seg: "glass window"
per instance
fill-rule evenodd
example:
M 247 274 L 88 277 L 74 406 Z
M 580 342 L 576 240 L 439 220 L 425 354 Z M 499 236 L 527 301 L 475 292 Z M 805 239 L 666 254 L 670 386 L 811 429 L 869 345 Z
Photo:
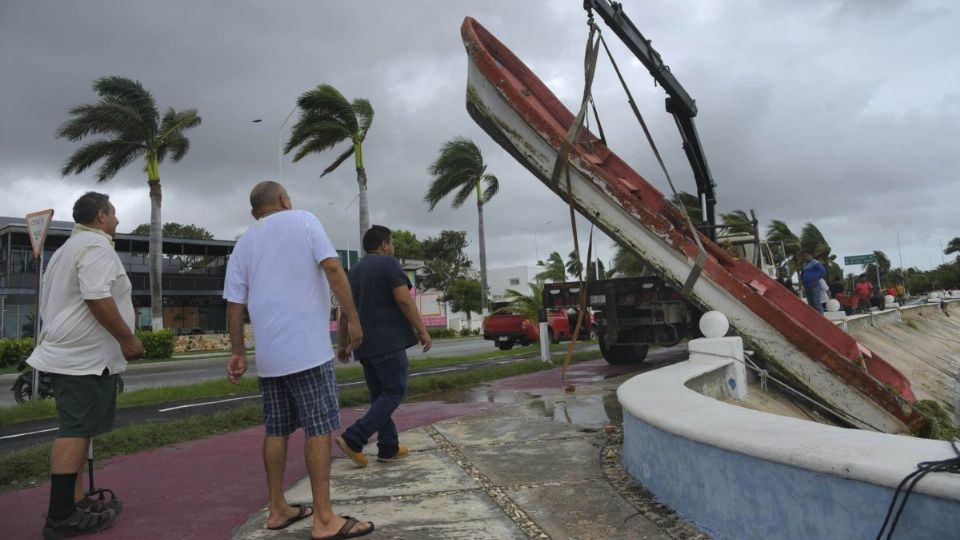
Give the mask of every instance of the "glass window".
M 509 284 L 513 286 L 519 285 L 521 283 L 520 282 L 519 278 L 510 278 L 509 280 Z

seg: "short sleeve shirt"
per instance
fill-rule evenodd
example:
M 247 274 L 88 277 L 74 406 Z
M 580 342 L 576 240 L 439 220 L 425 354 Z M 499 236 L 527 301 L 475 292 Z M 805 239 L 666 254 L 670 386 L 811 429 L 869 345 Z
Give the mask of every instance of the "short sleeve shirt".
M 286 210 L 265 216 L 251 225 L 238 241 L 229 259 L 223 297 L 228 301 L 247 306 L 254 334 L 257 369 L 259 377 L 276 377 L 304 371 L 330 361 L 334 355 L 329 330 L 331 302 L 329 285 L 324 270 L 318 265 L 325 259 L 339 257 L 319 220 L 311 213 L 299 210 Z
M 395 257 L 371 252 L 350 269 L 349 278 L 351 288 L 363 331 L 363 341 L 353 354 L 359 359 L 369 358 L 414 346 L 418 341 L 412 326 L 403 314 L 396 302 L 392 292 L 398 287 L 412 288 L 412 284 Z
M 95 318 L 85 301 L 112 298 L 124 322 L 130 329 L 134 330 L 135 314 L 131 298 L 132 287 L 111 239 L 106 233 L 77 224 L 70 238 L 52 256 L 43 279 L 44 289 L 41 307 L 42 323 L 40 341 L 27 362 L 40 371 L 72 375 L 100 375 L 106 367 L 113 374 L 124 372 L 127 364 L 118 342 Z

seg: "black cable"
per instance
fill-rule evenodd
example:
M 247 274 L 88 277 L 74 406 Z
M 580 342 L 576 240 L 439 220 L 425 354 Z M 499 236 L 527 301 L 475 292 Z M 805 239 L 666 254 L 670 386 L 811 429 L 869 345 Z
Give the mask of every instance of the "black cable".
M 932 461 L 922 462 L 917 465 L 917 470 L 910 473 L 899 483 L 889 507 L 882 526 L 877 536 L 877 540 L 881 540 L 889 522 L 890 527 L 886 537 L 887 540 L 891 539 L 909 498 L 918 482 L 930 472 L 944 472 L 956 474 L 960 474 L 960 449 L 955 442 L 951 441 L 952 448 L 957 453 L 957 457 L 939 461 Z M 897 505 L 901 491 L 904 497 L 900 500 L 895 516 L 892 512 Z M 910 484 L 904 492 L 903 488 L 908 482 Z

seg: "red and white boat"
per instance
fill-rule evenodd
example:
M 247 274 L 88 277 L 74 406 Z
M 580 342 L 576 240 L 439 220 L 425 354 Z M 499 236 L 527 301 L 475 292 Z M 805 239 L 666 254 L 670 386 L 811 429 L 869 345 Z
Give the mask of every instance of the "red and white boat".
M 520 59 L 473 18 L 466 17 L 460 31 L 469 57 L 467 95 L 468 114 L 499 144 L 564 200 L 570 199 L 581 214 L 664 275 L 683 284 L 693 269 L 698 248 L 680 210 L 585 128 L 569 150 L 571 189 L 568 194 L 565 179 L 555 184 L 550 180 L 562 142 L 575 117 Z M 853 426 L 893 433 L 918 432 L 927 422 L 911 405 L 914 399 L 908 378 L 754 266 L 732 256 L 704 236 L 699 236 L 707 254 L 702 273 L 692 289 L 691 299 L 703 307 L 724 312 L 733 327 L 753 349 L 787 373 L 821 401 L 846 414 Z

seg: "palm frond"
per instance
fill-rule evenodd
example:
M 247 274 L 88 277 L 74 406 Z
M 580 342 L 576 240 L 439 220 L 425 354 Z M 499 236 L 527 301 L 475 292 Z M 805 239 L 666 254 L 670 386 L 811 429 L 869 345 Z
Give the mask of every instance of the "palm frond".
M 284 148 L 284 153 L 288 153 L 299 146 L 309 144 L 312 150 L 309 152 L 322 152 L 345 140 L 351 139 L 351 134 L 343 124 L 331 119 L 314 121 L 315 115 L 305 115 L 292 129 L 290 137 Z M 299 152 L 293 161 L 297 161 L 308 153 Z
M 352 103 L 352 107 L 358 121 L 359 126 L 358 133 L 358 142 L 363 142 L 370 127 L 371 127 L 374 115 L 374 111 L 369 101 L 363 98 L 357 98 Z
M 753 234 L 753 227 L 751 221 L 752 221 L 745 211 L 741 210 L 735 210 L 728 213 L 721 214 L 721 218 L 729 233 L 738 234 Z
M 106 158 L 116 147 L 119 143 L 114 140 L 108 140 L 102 139 L 90 142 L 82 146 L 73 153 L 62 166 L 61 171 L 62 176 L 66 176 L 69 174 L 80 174 L 100 160 Z
M 478 183 L 484 175 L 485 167 L 479 148 L 469 139 L 462 137 L 457 137 L 444 143 L 435 162 L 429 167 L 428 171 L 434 178 L 424 199 L 428 203 L 431 211 L 445 196 L 457 191 L 451 206 L 458 208 L 463 204 L 476 188 Z
M 119 103 L 107 101 L 101 101 L 96 104 L 81 105 L 73 108 L 68 113 L 74 117 L 61 125 L 57 132 L 57 138 L 65 138 L 74 142 L 90 135 L 99 134 L 113 135 L 126 138 L 135 137 L 144 137 L 148 132 L 148 127 L 144 125 L 136 110 L 129 106 Z
M 115 146 L 98 169 L 96 177 L 98 183 L 103 183 L 111 179 L 121 170 L 145 152 L 144 148 L 134 145 L 126 145 L 124 146 Z
M 94 90 L 101 96 L 109 100 L 124 104 L 134 109 L 142 121 L 154 134 L 157 130 L 158 113 L 155 101 L 151 93 L 143 87 L 139 81 L 117 76 L 106 76 L 97 79 L 93 85 Z
M 672 203 L 679 208 L 683 208 L 695 224 L 702 222 L 702 210 L 699 198 L 695 195 L 681 190 L 678 194 L 670 199 Z
M 190 143 L 188 139 L 180 133 L 176 137 L 167 140 L 166 143 L 157 149 L 157 153 L 158 163 L 163 161 L 167 151 L 172 152 L 171 159 L 175 162 L 180 161 L 188 152 L 190 148 Z
M 356 134 L 359 128 L 356 115 L 353 108 L 347 99 L 335 88 L 328 84 L 322 84 L 298 97 L 298 105 L 302 110 L 316 112 L 322 116 L 335 118 L 346 126 L 351 134 Z
M 483 176 L 482 182 L 486 184 L 486 187 L 483 192 L 481 199 L 481 204 L 486 204 L 499 192 L 499 181 L 497 177 L 493 175 L 488 174 Z
M 322 172 L 320 176 L 321 178 L 327 174 L 334 171 L 335 169 L 347 159 L 354 154 L 355 145 L 350 145 L 348 149 L 344 152 L 330 165 Z

